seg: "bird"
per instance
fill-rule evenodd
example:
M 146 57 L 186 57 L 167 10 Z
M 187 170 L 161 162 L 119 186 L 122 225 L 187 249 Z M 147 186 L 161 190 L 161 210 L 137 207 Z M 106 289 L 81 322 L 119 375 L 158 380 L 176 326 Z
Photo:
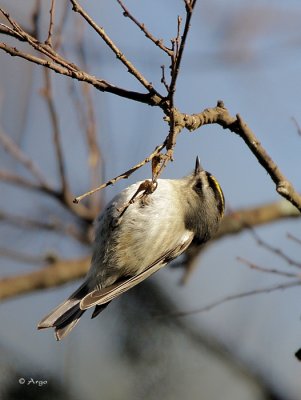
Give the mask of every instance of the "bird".
M 91 318 L 95 318 L 115 298 L 138 284 L 156 272 L 182 254 L 189 246 L 193 242 L 200 245 L 208 241 L 217 231 L 224 213 L 225 205 L 224 195 L 220 185 L 214 176 L 203 169 L 197 156 L 194 170 L 188 175 L 180 179 L 157 179 L 156 188 L 152 193 L 137 196 L 141 186 L 142 182 L 138 182 L 129 186 L 114 197 L 97 219 L 95 225 L 95 237 L 92 250 L 91 266 L 84 281 L 78 289 L 39 322 L 37 329 L 54 328 L 56 340 L 61 340 L 70 333 L 86 310 L 95 307 Z

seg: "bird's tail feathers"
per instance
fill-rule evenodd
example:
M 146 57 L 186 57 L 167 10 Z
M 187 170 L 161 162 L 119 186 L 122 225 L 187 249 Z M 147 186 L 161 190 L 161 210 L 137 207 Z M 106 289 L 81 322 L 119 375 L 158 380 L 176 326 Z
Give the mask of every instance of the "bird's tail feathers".
M 43 318 L 38 324 L 38 329 L 55 328 L 55 333 L 57 340 L 60 340 L 68 334 L 73 328 L 77 323 L 85 310 L 81 310 L 79 304 L 81 300 L 89 291 L 88 286 L 85 281 L 70 297 L 58 306 Z

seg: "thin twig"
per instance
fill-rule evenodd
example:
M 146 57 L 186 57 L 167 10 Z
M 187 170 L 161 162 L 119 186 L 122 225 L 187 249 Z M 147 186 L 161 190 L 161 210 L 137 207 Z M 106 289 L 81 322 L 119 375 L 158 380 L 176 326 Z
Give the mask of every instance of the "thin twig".
M 1 257 L 5 257 L 10 259 L 24 263 L 33 264 L 40 264 L 49 263 L 49 256 L 35 256 L 21 252 L 14 250 L 16 249 L 1 248 L 0 246 L 0 253 Z
M 192 310 L 186 311 L 181 311 L 161 316 L 164 317 L 182 317 L 209 311 L 218 306 L 230 301 L 259 294 L 263 294 L 294 287 L 301 286 L 301 280 L 296 280 L 291 282 L 285 283 L 281 283 L 271 286 L 239 293 L 237 294 L 227 296 L 210 304 L 209 305 Z
M 21 51 L 16 48 L 7 45 L 6 43 L 0 42 L 0 48 L 12 56 L 16 56 L 51 69 L 58 73 L 71 77 L 80 81 L 85 81 L 93 85 L 96 89 L 114 94 L 140 102 L 155 106 L 155 105 L 160 106 L 163 110 L 167 109 L 166 101 L 165 98 L 152 88 L 141 74 L 130 63 L 129 68 L 132 67 L 132 72 L 137 75 L 137 80 L 142 80 L 144 85 L 149 86 L 148 91 L 150 93 L 141 93 L 127 90 L 110 84 L 104 80 L 98 79 L 94 76 L 88 74 L 80 69 L 78 66 L 59 55 L 53 48 L 46 44 L 40 42 L 35 38 L 24 31 L 16 21 L 12 19 L 6 11 L 0 8 L 0 13 L 9 21 L 13 28 L 22 38 L 25 41 L 33 48 L 45 56 L 50 58 L 51 61 L 43 59 Z M 121 61 L 126 62 L 127 60 L 125 56 L 117 49 L 114 50 L 118 50 Z M 90 17 L 85 13 L 83 14 L 89 19 Z M 99 28 L 92 19 L 91 23 L 93 23 Z M 105 37 L 110 41 L 110 37 L 109 39 L 105 33 Z M 83 12 L 82 8 L 79 9 Z
M 292 117 L 292 121 L 293 121 L 297 129 L 297 133 L 298 133 L 300 137 L 301 135 L 301 127 L 299 123 L 298 122 L 295 117 Z
M 43 221 L 18 215 L 12 214 L 6 211 L 0 211 L 0 221 L 7 224 L 28 230 L 28 229 L 52 231 L 69 236 L 84 244 L 90 244 L 90 240 L 89 236 L 86 231 L 82 231 L 77 225 L 70 223 L 64 223 L 61 219 L 54 216 L 48 218 L 48 221 Z
M 250 229 L 250 231 L 252 235 L 256 241 L 259 246 L 263 247 L 269 251 L 273 253 L 284 260 L 285 262 L 291 266 L 298 267 L 296 268 L 301 268 L 301 263 L 295 260 L 294 260 L 286 254 L 280 249 L 273 246 L 262 240 L 254 229 Z
M 92 96 L 89 85 L 84 82 L 81 86 L 83 96 L 79 97 L 84 99 L 79 106 L 79 102 L 77 102 L 78 107 L 78 115 L 81 116 L 83 128 L 88 149 L 88 162 L 91 179 L 91 187 L 96 187 L 99 183 L 99 182 L 104 180 L 103 167 L 101 153 L 97 138 L 97 127 L 96 116 Z M 83 69 L 88 70 L 88 64 L 86 56 L 84 40 L 81 33 L 78 43 L 78 51 Z M 99 196 L 92 196 L 90 199 L 90 206 L 98 213 L 101 207 Z
M 104 41 L 108 46 L 114 53 L 119 60 L 127 67 L 128 72 L 134 76 L 148 91 L 150 93 L 155 94 L 161 97 L 159 93 L 155 90 L 153 86 L 138 70 L 125 56 L 112 40 L 106 33 L 104 29 L 97 24 L 84 10 L 79 4 L 76 0 L 70 0 L 73 6 L 73 10 L 81 15 L 88 23 L 98 34 Z
M 34 37 L 22 29 L 22 27 L 4 10 L 0 8 L 0 12 L 9 22 L 12 26 L 14 31 L 22 37 L 24 42 L 25 40 L 32 48 L 53 60 L 54 62 L 63 67 L 67 68 L 71 71 L 77 71 L 80 69 L 73 63 L 71 63 L 59 55 L 52 47 L 45 43 L 41 43 L 36 37 Z M 18 50 L 8 46 L 4 43 L 1 44 L 6 46 L 2 48 L 8 52 L 8 49 Z M 34 28 L 37 30 L 37 27 Z M 37 23 L 37 19 L 35 22 Z M 21 53 L 23 52 L 18 52 Z M 19 54 L 14 54 L 17 55 Z
M 1 34 L 5 34 L 9 36 L 13 37 L 19 40 L 20 41 L 25 41 L 23 37 L 13 30 L 13 29 L 6 25 L 2 23 L 0 23 L 0 32 Z
M 292 240 L 301 245 L 301 240 L 293 235 L 289 233 L 288 232 L 287 237 Z
M 190 27 L 190 23 L 194 8 L 196 4 L 196 0 L 194 0 L 189 3 L 189 8 L 188 6 L 188 2 L 186 2 L 186 16 L 184 28 L 183 33 L 178 50 L 176 57 L 175 63 L 171 70 L 173 70 L 171 79 L 170 88 L 170 95 L 174 93 L 176 88 L 176 83 L 178 76 L 185 46 Z M 178 19 L 178 28 L 180 23 Z
M 41 0 L 36 0 L 35 2 L 35 6 L 33 9 L 31 19 L 33 27 L 32 34 L 33 37 L 38 38 L 39 38 L 39 24 L 41 13 Z
M 50 188 L 50 186 L 42 172 L 32 159 L 27 156 L 22 150 L 7 134 L 0 130 L 0 143 L 5 150 L 18 162 L 24 166 L 39 183 L 41 186 Z
M 89 209 L 83 205 L 77 206 L 73 203 L 73 199 L 71 193 L 68 193 L 68 196 L 63 196 L 62 192 L 36 183 L 29 180 L 6 170 L 0 170 L 0 179 L 4 182 L 12 184 L 28 189 L 41 192 L 52 197 L 58 201 L 66 208 L 75 215 L 80 218 L 89 223 L 95 219 L 96 215 L 94 211 Z
M 89 195 L 93 194 L 98 191 L 107 187 L 107 186 L 115 184 L 117 182 L 122 179 L 126 179 L 137 170 L 147 163 L 149 162 L 160 153 L 160 151 L 164 148 L 165 144 L 161 144 L 160 146 L 157 146 L 155 150 L 146 158 L 128 170 L 119 175 L 96 188 L 89 191 L 77 197 L 73 200 L 74 203 L 78 203 L 82 200 Z
M 161 79 L 161 83 L 162 83 L 167 91 L 168 93 L 169 91 L 169 85 L 167 83 L 165 75 L 165 65 L 161 65 L 162 75 Z
M 237 257 L 237 260 L 243 263 L 249 267 L 251 269 L 266 273 L 279 275 L 284 277 L 301 279 L 301 275 L 299 274 L 291 273 L 283 271 L 273 268 L 268 268 L 259 266 L 241 257 Z
M 150 32 L 145 26 L 145 24 L 139 22 L 130 12 L 121 0 L 117 0 L 117 1 L 120 5 L 124 11 L 123 15 L 128 18 L 138 26 L 140 30 L 144 33 L 147 38 L 149 39 L 157 46 L 167 54 L 171 56 L 173 52 L 172 49 L 169 48 L 163 44 L 163 40 L 157 38 L 153 35 Z
M 41 183 L 39 184 L 34 182 L 19 175 L 13 173 L 9 171 L 5 170 L 1 169 L 3 170 L 0 170 L 0 180 L 4 182 L 10 183 L 29 189 L 47 193 L 47 194 L 54 193 L 54 189 L 49 187 L 50 186 L 45 186 Z
M 56 36 L 56 40 L 53 46 L 55 50 L 58 50 L 60 47 L 62 42 L 63 34 L 62 36 L 63 29 L 67 20 L 68 13 L 69 9 L 68 4 L 69 6 L 69 0 L 65 0 L 64 8 L 63 10 L 59 24 L 57 26 L 56 33 L 55 38 Z
M 50 15 L 49 25 L 48 32 L 48 36 L 45 42 L 45 44 L 50 45 L 48 46 L 52 47 L 52 39 L 54 24 L 55 6 L 56 0 L 51 0 L 51 4 L 49 13 Z
M 51 78 L 49 73 L 50 71 L 46 68 L 42 71 L 44 72 L 45 86 L 44 90 L 42 92 L 46 101 L 49 114 L 52 126 L 53 136 L 53 140 L 60 179 L 61 185 L 61 190 L 64 196 L 69 193 L 69 187 L 66 175 L 65 165 L 64 161 L 63 150 L 61 144 L 61 136 L 57 112 L 56 113 L 54 102 L 52 89 Z

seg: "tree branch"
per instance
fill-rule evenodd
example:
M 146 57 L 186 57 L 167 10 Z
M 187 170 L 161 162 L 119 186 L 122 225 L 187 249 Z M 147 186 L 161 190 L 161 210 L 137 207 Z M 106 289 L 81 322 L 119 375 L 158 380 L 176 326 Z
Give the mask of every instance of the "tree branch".
M 164 147 L 165 145 L 163 144 L 161 145 L 156 147 L 156 148 L 150 155 L 140 162 L 128 170 L 119 175 L 96 188 L 89 191 L 77 197 L 73 200 L 74 203 L 78 203 L 82 200 L 89 195 L 91 195 L 98 191 L 107 187 L 107 186 L 115 184 L 117 182 L 122 179 L 126 179 L 137 170 L 147 163 L 154 159 L 161 151 Z
M 72 223 L 66 223 L 60 218 L 53 216 L 48 216 L 48 221 L 42 221 L 35 219 L 9 213 L 5 211 L 0 210 L 0 220 L 2 223 L 6 223 L 19 228 L 41 230 L 54 231 L 62 234 L 67 235 L 84 244 L 91 244 L 91 240 L 90 236 L 87 231 Z
M 36 64 L 50 69 L 58 73 L 75 79 L 79 81 L 86 82 L 94 86 L 97 90 L 114 94 L 124 98 L 151 105 L 152 106 L 157 106 L 164 107 L 165 99 L 155 94 L 135 92 L 136 91 L 130 91 L 113 85 L 105 81 L 80 70 L 76 70 L 61 66 L 51 61 L 43 59 L 21 51 L 14 47 L 8 46 L 6 43 L 0 42 L 0 48 L 10 55 L 19 57 Z
M 24 166 L 39 183 L 41 186 L 49 188 L 52 187 L 48 184 L 47 180 L 39 168 L 32 159 L 28 157 L 14 141 L 6 134 L 0 130 L 0 143 L 4 149 L 6 151 L 18 162 Z
M 216 108 L 209 108 L 198 114 L 189 115 L 178 113 L 176 116 L 176 124 L 185 127 L 189 130 L 192 131 L 197 129 L 203 125 L 216 123 L 220 125 L 225 129 L 228 129 L 241 137 L 260 163 L 270 176 L 273 181 L 276 185 L 276 189 L 278 193 L 292 203 L 301 212 L 301 196 L 295 189 L 268 154 L 252 131 L 237 113 L 236 117 L 231 116 L 222 101 L 218 101 Z
M 179 47 L 177 53 L 176 51 L 176 56 L 174 66 L 172 62 L 172 75 L 171 79 L 169 95 L 171 96 L 175 93 L 176 83 L 178 76 L 183 55 L 186 43 L 186 42 L 190 27 L 190 23 L 194 8 L 196 4 L 196 0 L 192 0 L 189 2 L 185 2 L 186 4 L 186 16 L 183 34 L 181 38 Z
M 46 101 L 49 114 L 53 130 L 53 140 L 60 179 L 61 185 L 61 190 L 64 196 L 68 196 L 69 191 L 69 187 L 68 182 L 66 176 L 65 166 L 62 147 L 61 144 L 61 135 L 59 125 L 58 117 L 55 108 L 52 89 L 51 80 L 48 69 L 44 69 L 45 87 L 42 92 Z
M 134 76 L 148 91 L 149 93 L 154 94 L 162 98 L 162 96 L 155 90 L 153 86 L 136 68 L 124 55 L 121 51 L 112 40 L 106 33 L 104 29 L 98 25 L 96 23 L 84 10 L 79 4 L 76 0 L 70 0 L 73 6 L 73 10 L 81 15 L 88 23 L 98 34 L 108 46 L 112 50 L 116 56 L 127 68 L 128 72 Z
M 218 306 L 230 301 L 237 299 L 251 296 L 259 294 L 265 294 L 294 287 L 301 286 L 301 279 L 297 279 L 286 283 L 281 283 L 274 285 L 262 288 L 256 289 L 227 296 L 221 299 L 202 307 L 187 311 L 180 311 L 166 315 L 161 316 L 163 317 L 182 317 L 209 311 Z
M 55 261 L 53 265 L 42 268 L 38 271 L 33 272 L 6 278 L 0 279 L 0 299 L 8 298 L 46 288 L 55 287 L 84 276 L 89 267 L 89 262 L 90 258 L 83 258 L 85 259 L 75 260 Z M 252 221 L 252 226 L 275 221 L 282 218 L 301 216 L 292 205 L 286 202 L 288 208 L 281 206 L 282 201 L 277 203 L 267 204 L 260 207 L 249 210 L 240 210 L 226 217 L 219 234 L 216 239 L 220 238 L 229 234 L 237 233 L 249 227 L 241 221 Z M 191 262 L 195 261 L 200 251 L 200 247 L 190 246 L 185 253 L 185 257 L 190 257 Z M 278 212 L 270 213 L 264 218 L 265 213 L 270 207 L 278 210 Z M 238 297 L 242 297 L 253 294 L 253 290 L 252 293 L 234 295 Z M 262 293 L 268 290 L 266 288 L 258 290 L 258 293 Z M 301 285 L 301 279 L 300 282 L 292 285 L 293 286 Z M 286 288 L 277 286 L 274 290 Z M 194 251 L 194 257 L 190 256 Z M 289 284 L 285 287 L 291 287 Z M 233 299 L 237 297 L 231 296 Z M 219 301 L 217 305 L 223 301 Z M 209 305 L 213 308 L 215 306 Z
M 0 299 L 3 300 L 46 288 L 56 287 L 76 279 L 83 277 L 86 273 L 90 264 L 90 258 L 82 258 L 84 259 L 64 260 L 57 261 L 39 270 L 15 276 L 11 276 L 0 279 Z
M 221 239 L 226 236 L 239 234 L 246 230 L 253 232 L 253 228 L 285 219 L 290 218 L 297 218 L 301 217 L 300 213 L 292 204 L 285 200 L 281 200 L 279 201 L 265 204 L 258 207 L 242 209 L 232 212 L 224 216 L 219 229 L 213 241 Z M 186 284 L 198 264 L 197 262 L 200 256 L 212 243 L 212 241 L 204 246 L 197 246 L 192 244 L 187 250 L 184 255 L 184 260 L 179 263 L 175 262 L 171 265 L 175 267 L 179 266 L 184 267 L 184 273 L 180 281 L 181 284 Z
M 48 32 L 48 36 L 45 42 L 45 44 L 50 45 L 48 46 L 52 47 L 52 38 L 54 26 L 54 22 L 55 6 L 55 0 L 51 0 L 51 4 L 49 14 L 50 14 L 50 18 Z
M 139 22 L 130 12 L 128 9 L 121 0 L 117 0 L 124 12 L 123 15 L 131 20 L 135 25 L 139 27 L 139 28 L 145 35 L 145 36 L 149 39 L 157 46 L 167 54 L 167 55 L 172 56 L 173 52 L 172 49 L 169 48 L 163 44 L 163 40 L 162 39 L 158 39 L 152 35 L 148 29 L 146 28 L 144 24 Z

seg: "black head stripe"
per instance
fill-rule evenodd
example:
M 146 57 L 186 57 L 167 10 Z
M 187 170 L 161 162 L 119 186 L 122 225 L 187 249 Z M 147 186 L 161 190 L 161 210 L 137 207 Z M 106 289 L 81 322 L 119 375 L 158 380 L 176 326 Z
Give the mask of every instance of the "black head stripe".
M 206 173 L 206 174 L 209 186 L 210 186 L 213 191 L 217 204 L 218 209 L 221 215 L 223 215 L 225 206 L 225 201 L 224 197 L 223 192 L 218 182 L 214 176 L 207 172 Z

